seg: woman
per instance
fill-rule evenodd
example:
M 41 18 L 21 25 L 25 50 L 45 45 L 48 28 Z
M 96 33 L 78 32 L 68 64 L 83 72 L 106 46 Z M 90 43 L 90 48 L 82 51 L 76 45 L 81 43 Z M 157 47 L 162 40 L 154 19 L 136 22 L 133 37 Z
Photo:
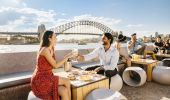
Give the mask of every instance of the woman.
M 69 79 L 63 78 L 64 77 L 54 76 L 53 72 L 52 74 L 52 70 L 53 68 L 57 68 L 63 65 L 68 59 L 72 57 L 72 55 L 71 53 L 65 56 L 63 60 L 61 61 L 55 61 L 54 48 L 54 47 L 56 44 L 56 34 L 52 31 L 46 31 L 43 36 L 41 46 L 40 44 L 40 49 L 38 53 L 37 58 L 36 68 L 34 71 L 33 75 L 31 79 L 31 87 L 34 94 L 38 97 L 44 100 L 59 100 L 59 95 L 62 99 L 63 100 L 71 100 L 70 82 Z
M 116 41 L 115 41 L 114 45 L 115 49 L 116 47 L 119 52 L 120 57 L 119 58 L 119 62 L 118 63 L 122 62 L 127 64 L 128 67 L 131 66 L 131 61 L 130 57 L 126 56 L 123 54 L 122 53 L 121 51 L 120 53 L 121 43 L 122 42 L 126 40 L 126 36 L 124 36 L 121 34 L 119 34 Z

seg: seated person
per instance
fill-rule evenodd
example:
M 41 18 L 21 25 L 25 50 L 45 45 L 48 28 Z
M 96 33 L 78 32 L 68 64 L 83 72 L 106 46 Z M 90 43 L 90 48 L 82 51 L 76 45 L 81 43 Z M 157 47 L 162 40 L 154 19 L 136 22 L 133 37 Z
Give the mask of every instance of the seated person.
M 125 41 L 126 40 L 126 36 L 124 36 L 121 34 L 119 34 L 116 41 L 115 41 L 114 45 L 115 49 L 116 47 L 119 52 L 119 62 L 122 62 L 128 65 L 125 66 L 129 66 L 127 67 L 131 66 L 131 58 L 127 56 L 126 56 L 122 53 L 120 51 L 121 46 L 121 42 Z
M 90 53 L 86 55 L 80 55 L 79 53 L 78 58 L 78 60 L 81 61 L 87 61 L 97 57 L 99 58 L 101 66 L 97 66 L 88 68 L 85 70 L 93 70 L 97 72 L 98 74 L 102 74 L 107 76 L 105 77 L 109 77 L 109 82 L 110 84 L 111 77 L 117 74 L 118 73 L 118 69 L 117 65 L 119 57 L 119 53 L 117 49 L 112 45 L 111 45 L 113 41 L 113 38 L 111 34 L 109 33 L 104 33 L 102 37 L 102 39 L 103 45 L 97 48 Z
M 155 48 L 154 48 L 153 52 L 156 53 L 160 50 L 163 50 L 163 45 L 164 45 L 162 41 L 160 36 L 159 35 L 156 39 L 156 42 L 154 44 Z
M 144 53 L 144 52 L 146 45 L 145 44 L 138 41 L 137 40 L 136 33 L 133 33 L 131 36 L 131 40 L 127 42 L 128 53 L 131 58 L 132 53 L 133 54 L 143 55 Z M 143 46 L 140 48 L 138 48 L 139 45 Z
M 164 53 L 169 54 L 170 52 L 170 45 L 169 41 L 170 41 L 168 38 L 165 42 L 164 47 L 163 45 Z
M 32 76 L 31 81 L 31 88 L 34 94 L 41 99 L 46 100 L 59 100 L 59 96 L 60 96 L 62 100 L 71 100 L 71 96 L 70 81 L 69 79 L 57 76 L 55 76 L 52 70 L 54 68 L 58 68 L 62 66 L 67 60 L 73 57 L 73 54 L 71 53 L 67 54 L 62 61 L 57 61 L 55 58 L 55 51 L 54 49 L 56 45 L 56 34 L 52 31 L 47 31 L 49 30 L 45 31 L 42 39 L 42 43 L 40 45 L 40 49 L 37 54 L 36 65 L 36 67 Z

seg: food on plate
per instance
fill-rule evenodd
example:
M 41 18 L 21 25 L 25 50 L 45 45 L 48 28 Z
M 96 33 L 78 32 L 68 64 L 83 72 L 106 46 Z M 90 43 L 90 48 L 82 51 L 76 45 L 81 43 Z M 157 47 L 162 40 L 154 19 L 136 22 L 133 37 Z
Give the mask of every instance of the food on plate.
M 76 78 L 76 76 L 72 74 L 69 74 L 68 77 L 70 80 L 75 80 Z
M 72 74 L 77 75 L 79 75 L 79 71 L 72 71 Z
M 83 75 L 79 77 L 80 80 L 87 81 L 92 80 L 93 77 L 89 75 Z

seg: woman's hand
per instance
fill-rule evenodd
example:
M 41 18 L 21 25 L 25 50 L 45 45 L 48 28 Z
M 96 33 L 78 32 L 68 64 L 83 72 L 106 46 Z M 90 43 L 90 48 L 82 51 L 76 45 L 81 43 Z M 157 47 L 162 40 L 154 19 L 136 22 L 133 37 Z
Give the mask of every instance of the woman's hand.
M 65 55 L 64 59 L 65 57 L 66 61 L 69 59 L 74 57 L 74 56 L 72 52 L 71 53 L 67 53 L 69 54 Z

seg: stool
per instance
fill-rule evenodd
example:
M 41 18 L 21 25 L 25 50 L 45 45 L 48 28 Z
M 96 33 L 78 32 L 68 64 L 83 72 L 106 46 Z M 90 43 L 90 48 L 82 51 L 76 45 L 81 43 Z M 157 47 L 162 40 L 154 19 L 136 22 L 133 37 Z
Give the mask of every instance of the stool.
M 170 85 L 170 67 L 166 66 L 157 66 L 153 69 L 152 76 L 153 76 L 153 80 L 161 84 L 168 85 Z
M 116 76 L 111 77 L 110 89 L 112 89 L 114 91 L 118 91 L 122 88 L 123 84 L 122 78 L 121 78 L 119 74 L 114 75 Z
M 42 100 L 40 98 L 36 97 L 32 91 L 30 91 L 28 97 L 28 99 L 26 100 Z
M 127 85 L 137 87 L 138 86 L 142 86 L 146 81 L 146 77 L 147 79 L 146 73 L 142 68 L 138 67 L 129 67 L 125 69 L 123 73 L 123 77 L 122 75 L 123 79 L 123 80 Z M 139 79 L 140 80 L 135 80 L 138 75 Z M 131 73 L 132 74 L 135 73 L 134 76 L 131 77 Z M 135 76 L 136 73 L 136 78 Z
M 104 88 L 98 88 L 100 89 L 96 89 L 94 90 L 86 96 L 85 100 L 127 100 L 126 97 L 122 96 L 122 94 L 116 91 L 114 92 L 113 90 Z

